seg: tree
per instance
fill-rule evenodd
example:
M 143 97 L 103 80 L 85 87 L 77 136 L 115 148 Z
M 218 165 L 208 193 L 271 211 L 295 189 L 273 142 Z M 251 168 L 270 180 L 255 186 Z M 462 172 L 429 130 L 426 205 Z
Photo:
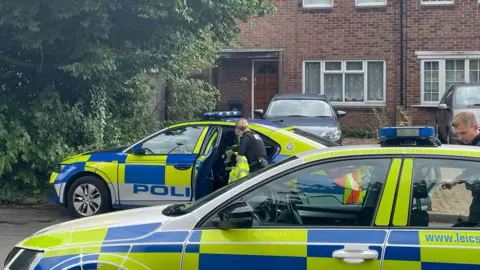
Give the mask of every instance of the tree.
M 144 73 L 154 70 L 159 70 L 172 85 L 192 87 L 192 91 L 200 98 L 210 97 L 212 102 L 192 102 L 207 109 L 211 108 L 218 97 L 218 90 L 204 83 L 187 79 L 190 71 L 210 66 L 217 59 L 220 48 L 229 46 L 239 32 L 235 20 L 247 22 L 250 16 L 262 16 L 275 12 L 275 7 L 267 0 L 84 0 L 5 0 L 0 3 L 0 183 L 7 190 L 5 183 L 21 182 L 34 187 L 39 180 L 43 183 L 52 169 L 63 158 L 73 153 L 105 146 L 129 143 L 150 132 L 159 125 L 145 107 L 151 91 Z

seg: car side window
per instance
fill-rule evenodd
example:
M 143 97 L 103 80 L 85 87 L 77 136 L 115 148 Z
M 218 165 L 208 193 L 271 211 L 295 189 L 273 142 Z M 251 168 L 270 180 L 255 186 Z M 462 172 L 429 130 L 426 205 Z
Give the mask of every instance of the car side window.
M 336 225 L 341 226 L 371 226 L 385 181 L 387 177 L 391 159 L 368 159 L 331 162 L 300 169 L 279 178 L 253 190 L 238 199 L 249 205 L 254 212 L 254 227 L 297 225 L 328 226 Z
M 156 155 L 179 154 L 191 154 L 194 150 L 198 140 L 205 126 L 182 126 L 167 130 L 156 136 L 146 141 L 142 144 L 142 148 L 145 149 L 145 155 Z
M 480 169 L 480 162 L 475 161 L 463 160 L 420 158 L 414 159 L 412 194 L 412 199 L 408 226 L 421 227 L 441 228 L 456 227 L 472 227 L 479 226 L 480 218 Z

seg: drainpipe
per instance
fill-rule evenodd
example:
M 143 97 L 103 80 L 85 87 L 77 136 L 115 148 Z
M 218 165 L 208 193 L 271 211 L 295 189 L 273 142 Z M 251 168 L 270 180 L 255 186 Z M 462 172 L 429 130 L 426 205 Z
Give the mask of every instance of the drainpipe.
M 403 106 L 404 104 L 404 99 L 405 95 L 404 90 L 404 0 L 400 0 L 400 52 L 400 105 Z

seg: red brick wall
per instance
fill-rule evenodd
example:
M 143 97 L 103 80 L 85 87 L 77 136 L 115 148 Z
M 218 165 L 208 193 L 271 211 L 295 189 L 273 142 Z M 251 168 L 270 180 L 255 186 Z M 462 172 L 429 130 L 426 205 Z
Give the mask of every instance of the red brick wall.
M 241 100 L 245 101 L 243 105 L 244 107 L 244 116 L 250 116 L 251 106 L 251 73 L 252 63 L 250 59 L 223 59 L 219 64 L 220 67 L 218 71 L 218 87 L 222 93 L 218 107 L 219 110 L 228 110 L 228 100 Z M 247 77 L 248 81 L 241 81 L 240 77 Z
M 296 0 L 273 0 L 278 9 L 277 15 L 255 19 L 253 28 L 245 24 L 240 24 L 242 31 L 240 38 L 240 46 L 244 48 L 269 48 L 284 49 L 283 80 L 283 92 L 302 92 L 302 61 L 309 59 L 385 59 L 387 67 L 387 104 L 389 108 L 394 108 L 394 91 L 398 91 L 398 81 L 396 73 L 398 64 L 398 15 L 395 1 L 389 1 L 388 7 L 379 8 L 361 9 L 355 8 L 355 0 L 335 0 L 333 10 L 325 10 L 307 11 L 297 6 Z M 219 74 L 221 82 L 219 86 L 222 94 L 222 99 L 219 109 L 226 109 L 226 100 L 235 99 L 239 96 L 250 97 L 250 80 L 242 84 L 237 78 L 227 79 L 234 74 L 238 74 L 241 67 L 249 68 L 244 74 L 250 79 L 250 65 L 241 63 L 232 65 L 228 63 L 220 68 L 224 74 Z M 348 113 L 341 121 L 348 128 L 366 128 L 365 123 L 374 123 L 374 118 L 371 112 L 371 108 L 340 108 Z
M 355 0 L 334 0 L 333 10 L 306 11 L 297 6 L 297 0 L 272 0 L 279 10 L 276 15 L 255 19 L 253 28 L 241 23 L 240 46 L 244 48 L 271 48 L 284 49 L 283 80 L 283 92 L 302 92 L 302 59 L 385 59 L 387 66 L 387 108 L 390 119 L 393 119 L 394 109 L 399 103 L 399 48 L 399 1 L 387 0 L 388 6 L 381 8 L 355 8 Z M 415 55 L 415 51 L 480 50 L 480 26 L 480 18 L 476 0 L 469 0 L 458 1 L 454 7 L 425 7 L 420 5 L 420 0 L 407 0 L 406 5 L 406 65 L 405 72 L 406 84 L 405 88 L 408 114 L 412 117 L 415 125 L 433 125 L 437 108 L 414 108 L 409 106 L 420 104 L 420 62 Z M 240 96 L 249 99 L 251 88 L 251 65 L 248 59 L 245 63 L 235 60 L 237 64 L 228 63 L 223 67 L 224 79 L 220 74 L 222 98 L 221 109 L 228 99 L 235 99 Z M 340 108 L 347 111 L 347 116 L 341 120 L 346 128 L 365 128 L 369 125 L 375 125 L 375 118 L 370 108 Z M 248 82 L 239 82 L 240 73 L 249 78 Z M 250 106 L 250 99 L 246 105 Z M 240 71 L 244 67 L 246 71 Z
M 421 98 L 421 62 L 414 53 L 417 51 L 476 51 L 480 50 L 480 15 L 477 0 L 456 0 L 454 6 L 424 6 L 420 5 L 420 0 L 406 1 L 406 40 L 407 48 L 406 55 L 407 59 L 406 68 L 407 80 L 406 84 L 407 102 L 408 105 L 416 105 L 420 104 Z M 407 111 L 412 117 L 414 124 L 423 125 L 434 125 L 437 108 L 411 108 Z

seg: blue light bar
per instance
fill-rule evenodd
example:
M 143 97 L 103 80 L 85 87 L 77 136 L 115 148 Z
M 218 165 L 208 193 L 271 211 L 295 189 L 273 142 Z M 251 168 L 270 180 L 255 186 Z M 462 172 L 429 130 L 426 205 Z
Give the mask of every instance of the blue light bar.
M 413 126 L 411 127 L 388 127 L 379 129 L 378 134 L 379 139 L 404 138 L 429 138 L 435 136 L 435 131 L 433 127 L 425 127 Z
M 216 112 L 207 112 L 203 114 L 203 118 L 208 120 L 209 119 L 217 119 L 232 118 L 236 118 L 241 117 L 242 113 L 239 111 L 220 111 Z

